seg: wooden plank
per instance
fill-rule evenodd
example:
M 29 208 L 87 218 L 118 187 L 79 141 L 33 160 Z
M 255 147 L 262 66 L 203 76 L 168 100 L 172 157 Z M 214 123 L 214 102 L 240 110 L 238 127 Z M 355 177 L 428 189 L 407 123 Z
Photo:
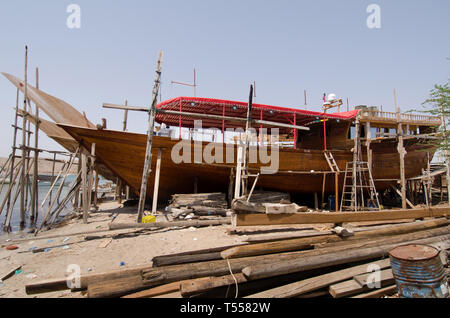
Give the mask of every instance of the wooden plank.
M 385 287 L 377 290 L 362 294 L 351 297 L 354 298 L 379 298 L 383 296 L 392 295 L 396 293 L 397 292 L 397 288 L 396 285 L 390 285 L 392 286 Z
M 180 286 L 180 292 L 183 297 L 190 297 L 190 296 L 206 292 L 216 288 L 231 285 L 236 283 L 242 283 L 247 282 L 246 277 L 241 273 L 237 273 L 233 275 L 228 275 L 217 277 L 204 277 L 183 282 Z
M 231 220 L 227 218 L 225 219 L 209 220 L 199 220 L 177 221 L 164 222 L 146 223 L 110 223 L 108 227 L 112 230 L 120 229 L 137 228 L 162 228 L 178 226 L 184 226 L 188 227 L 195 226 L 205 226 L 218 225 L 231 224 Z
M 181 294 L 178 292 L 175 292 L 171 293 L 163 294 L 158 296 L 152 297 L 155 298 L 182 298 Z
M 160 177 L 161 161 L 162 151 L 163 150 L 159 149 L 158 150 L 157 160 L 155 178 L 154 185 L 154 189 L 152 201 L 152 213 L 156 213 L 157 207 L 158 195 L 159 183 Z
M 112 242 L 112 238 L 108 238 L 110 239 L 107 239 L 101 242 L 98 246 L 100 248 L 105 248 Z
M 0 273 L 0 282 L 2 282 L 14 275 L 16 271 L 21 269 L 22 265 L 18 265 L 17 264 L 13 265 L 9 265 L 6 269 L 2 269 Z
M 283 240 L 272 242 L 252 244 L 235 247 L 229 249 L 221 252 L 221 254 L 224 259 L 259 255 L 307 249 L 313 244 L 350 241 L 360 240 L 362 238 L 378 237 L 382 236 L 406 234 L 411 232 L 429 229 L 448 225 L 450 221 L 445 218 L 441 219 L 422 222 L 416 222 L 409 224 L 395 225 L 378 229 L 357 232 L 351 237 L 344 239 L 335 234 L 332 234 L 302 238 Z
M 335 298 L 339 298 L 354 295 L 374 288 L 370 288 L 366 281 L 368 276 L 375 273 L 359 275 L 357 281 L 355 278 L 344 282 L 332 285 L 328 288 L 331 295 Z M 391 269 L 382 270 L 379 274 L 379 281 L 375 281 L 382 286 L 391 285 L 394 281 Z
M 443 207 L 439 207 L 423 208 L 411 210 L 397 209 L 399 210 L 388 210 L 364 212 L 351 212 L 329 213 L 305 213 L 283 214 L 238 214 L 234 216 L 234 224 L 237 226 L 274 225 L 289 224 L 306 224 L 329 223 L 336 223 L 385 220 L 408 219 L 414 219 L 428 217 L 440 217 L 450 215 L 450 206 L 445 206 Z
M 353 278 L 359 285 L 364 286 L 368 286 L 366 285 L 377 283 L 369 280 L 371 279 L 371 278 L 374 273 L 367 273 L 365 274 L 361 274 L 354 277 Z M 396 282 L 395 281 L 391 268 L 384 270 L 379 273 L 381 278 L 383 282 L 387 282 L 391 284 Z
M 378 265 L 382 269 L 390 266 L 390 262 L 388 258 L 380 261 L 368 263 L 361 265 L 352 267 L 318 276 L 310 278 L 297 282 L 271 289 L 262 292 L 247 296 L 247 298 L 282 298 L 295 297 L 312 292 L 331 285 L 351 278 L 367 271 L 368 265 L 373 264 Z
M 123 298 L 149 298 L 158 296 L 162 295 L 179 291 L 180 287 L 180 285 L 185 281 L 181 281 L 179 282 L 175 282 L 159 286 L 135 293 L 124 296 L 121 297 Z
M 292 257 L 284 259 L 280 257 L 276 260 L 269 264 L 263 263 L 248 266 L 242 269 L 242 272 L 249 278 L 253 280 L 263 278 L 281 275 L 294 273 L 311 269 L 315 269 L 359 261 L 363 261 L 373 259 L 380 257 L 387 256 L 389 250 L 396 246 L 401 242 L 422 243 L 428 244 L 428 242 L 436 243 L 449 238 L 448 228 L 440 229 L 425 231 L 419 234 L 416 233 L 396 236 L 385 240 L 376 240 L 372 242 L 363 242 L 358 248 L 358 243 L 351 248 L 348 246 L 341 246 L 345 252 L 338 250 L 331 252 L 319 254 L 307 257 L 303 255 L 292 252 Z M 444 242 L 440 245 L 447 246 L 448 242 Z M 272 254 L 276 256 L 281 254 Z M 332 250 L 331 246 L 328 250 Z

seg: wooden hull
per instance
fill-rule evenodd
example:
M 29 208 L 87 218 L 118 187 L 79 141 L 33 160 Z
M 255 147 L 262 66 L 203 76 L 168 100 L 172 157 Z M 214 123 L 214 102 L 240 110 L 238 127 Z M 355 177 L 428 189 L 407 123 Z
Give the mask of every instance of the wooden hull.
M 194 142 L 186 141 L 191 150 L 191 163 L 175 163 L 172 159 L 172 149 L 180 141 L 154 135 L 153 141 L 152 160 L 152 171 L 149 179 L 147 193 L 150 198 L 153 194 L 153 183 L 158 149 L 162 149 L 162 159 L 159 189 L 159 198 L 163 201 L 168 199 L 173 193 L 193 193 L 195 180 L 197 180 L 197 192 L 214 192 L 218 191 L 227 192 L 229 187 L 231 168 L 235 167 L 236 147 L 231 144 L 234 159 L 232 163 L 207 163 L 203 158 L 201 163 L 194 163 Z M 59 125 L 69 134 L 88 149 L 95 143 L 97 159 L 103 163 L 137 193 L 140 189 L 147 136 L 143 134 L 106 130 L 91 129 L 64 125 Z M 279 148 L 279 170 L 277 174 L 261 174 L 256 187 L 269 190 L 284 191 L 293 194 L 307 194 L 316 192 L 321 193 L 323 184 L 323 172 L 327 172 L 325 180 L 325 192 L 335 194 L 335 176 L 330 170 L 322 151 L 318 150 Z M 372 143 L 373 155 L 373 178 L 385 181 L 376 181 L 377 190 L 382 190 L 397 182 L 391 179 L 399 179 L 399 156 L 396 149 L 396 142 L 388 142 Z M 426 153 L 420 145 L 411 143 L 406 145 L 405 169 L 407 178 L 422 174 L 421 170 L 426 167 Z M 344 172 L 346 162 L 352 161 L 352 152 L 348 150 L 332 150 L 333 155 L 340 169 Z M 258 163 L 252 163 L 248 166 L 253 174 L 259 172 L 261 167 L 268 167 L 270 164 L 262 164 L 258 159 Z M 339 178 L 339 194 L 342 189 L 344 173 L 340 173 Z M 221 144 L 215 145 L 223 150 L 224 158 L 226 153 L 225 145 Z M 207 143 L 200 144 L 203 152 Z

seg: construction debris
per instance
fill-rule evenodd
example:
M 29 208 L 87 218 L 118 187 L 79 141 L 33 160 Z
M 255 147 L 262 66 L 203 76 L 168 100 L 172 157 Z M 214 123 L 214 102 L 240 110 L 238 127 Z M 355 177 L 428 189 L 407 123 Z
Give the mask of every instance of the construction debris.
M 235 294 L 239 297 L 296 297 L 314 295 L 337 297 L 357 296 L 366 297 L 380 297 L 395 293 L 388 254 L 394 247 L 407 243 L 428 244 L 445 251 L 450 245 L 450 219 L 440 218 L 401 224 L 387 225 L 377 228 L 354 232 L 353 236 L 341 236 L 333 232 L 324 235 L 290 240 L 281 240 L 258 244 L 248 244 L 203 250 L 155 257 L 150 265 L 96 274 L 81 275 L 81 286 L 78 290 L 86 290 L 88 297 L 166 297 L 174 297 L 175 294 L 184 297 L 231 297 Z M 26 288 L 28 294 L 39 292 L 64 289 L 62 279 L 45 282 L 29 283 Z M 380 271 L 377 280 L 373 280 L 375 270 Z

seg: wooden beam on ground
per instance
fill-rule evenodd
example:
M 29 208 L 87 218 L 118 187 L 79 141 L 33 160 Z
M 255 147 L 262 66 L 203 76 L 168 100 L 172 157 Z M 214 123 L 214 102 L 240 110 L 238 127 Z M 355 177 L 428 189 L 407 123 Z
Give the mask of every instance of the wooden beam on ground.
M 142 290 L 159 285 L 190 279 L 211 276 L 216 276 L 229 275 L 230 269 L 234 273 L 241 272 L 243 268 L 257 264 L 273 264 L 280 261 L 287 260 L 309 259 L 313 256 L 327 254 L 333 252 L 341 252 L 345 250 L 353 250 L 356 248 L 366 248 L 375 245 L 380 245 L 379 240 L 375 240 L 369 244 L 367 242 L 350 244 L 346 246 L 330 247 L 332 248 L 325 247 L 318 250 L 267 255 L 237 259 L 223 260 L 176 265 L 153 268 L 149 265 L 95 274 L 85 274 L 80 277 L 80 289 L 86 289 L 91 283 L 102 282 L 123 278 L 129 278 L 135 282 L 133 286 L 126 283 L 116 287 L 121 291 L 114 291 L 122 296 L 135 292 L 138 289 Z M 397 240 L 403 243 L 434 244 L 439 241 L 441 245 L 444 240 L 448 240 L 450 236 L 441 229 L 420 232 L 414 235 L 408 234 L 408 236 L 398 236 Z M 66 278 L 47 281 L 32 283 L 25 286 L 27 294 L 33 294 L 68 289 L 67 285 Z M 135 275 L 141 276 L 141 280 L 146 280 L 136 286 Z M 109 287 L 105 286 L 104 290 L 107 295 L 110 290 Z M 411 241 L 411 237 L 416 238 Z
M 177 221 L 164 222 L 146 223 L 110 223 L 109 226 L 110 230 L 124 229 L 133 228 L 160 228 L 173 227 L 177 226 L 178 227 L 205 226 L 218 225 L 231 224 L 231 220 L 227 218 L 226 219 L 208 220 L 199 220 Z
M 390 267 L 390 259 L 386 259 L 380 261 L 372 262 L 356 266 L 333 272 L 310 278 L 297 282 L 271 289 L 258 293 L 247 296 L 247 298 L 285 298 L 296 297 L 337 283 L 354 277 L 354 276 L 362 274 L 367 272 L 368 266 L 373 264 L 379 266 L 381 270 Z
M 382 296 L 386 296 L 395 294 L 397 292 L 397 288 L 396 285 L 392 285 L 390 286 L 378 289 L 375 290 L 370 292 L 354 296 L 351 298 L 381 298 Z
M 369 291 L 375 287 L 371 288 L 370 283 L 374 284 L 379 284 L 379 286 L 383 287 L 387 285 L 392 285 L 395 281 L 391 269 L 389 268 L 376 273 L 362 274 L 357 276 L 352 279 L 339 283 L 330 286 L 329 289 L 330 294 L 335 298 L 345 297 Z M 373 278 L 378 280 L 371 282 L 367 281 L 369 276 L 373 277 Z
M 283 214 L 238 214 L 233 217 L 233 225 L 238 226 L 277 225 L 288 224 L 307 224 L 330 223 L 358 222 L 363 221 L 397 220 L 398 219 L 414 219 L 430 217 L 441 217 L 450 215 L 450 206 L 438 207 L 423 208 L 408 210 L 401 209 L 395 210 L 388 210 L 361 212 L 319 213 L 321 212 L 305 213 Z
M 295 273 L 312 269 L 317 269 L 329 266 L 339 265 L 348 263 L 380 258 L 387 256 L 390 250 L 399 244 L 397 240 L 401 238 L 406 242 L 421 244 L 436 244 L 448 247 L 448 241 L 450 234 L 445 234 L 440 236 L 424 238 L 411 241 L 408 239 L 408 235 L 394 237 L 393 242 L 387 242 L 383 245 L 378 245 L 371 247 L 364 246 L 357 248 L 346 249 L 344 253 L 338 250 L 330 253 L 314 255 L 309 257 L 299 256 L 284 260 L 280 260 L 269 263 L 262 263 L 249 266 L 242 269 L 242 273 L 249 279 L 253 280 L 282 275 Z M 448 229 L 444 230 L 448 233 Z M 432 230 L 430 233 L 435 232 Z
M 163 285 L 155 287 L 135 293 L 124 296 L 121 297 L 123 298 L 149 298 L 167 294 L 170 293 L 178 292 L 180 289 L 180 285 L 185 281 L 179 281 L 181 282 L 176 282 Z
M 409 224 L 393 225 L 388 227 L 354 233 L 354 235 L 344 239 L 335 234 L 283 240 L 272 242 L 252 244 L 234 247 L 221 252 L 222 258 L 235 258 L 277 253 L 300 250 L 311 248 L 314 244 L 360 240 L 363 238 L 369 238 L 385 236 L 406 234 L 411 232 L 425 230 L 448 225 L 450 221 L 445 218 L 422 222 L 416 222 Z
M 198 294 L 202 293 L 207 292 L 213 289 L 238 283 L 244 283 L 248 281 L 242 273 L 237 273 L 233 275 L 228 275 L 216 277 L 204 277 L 183 282 L 180 286 L 180 292 L 183 297 L 189 297 Z

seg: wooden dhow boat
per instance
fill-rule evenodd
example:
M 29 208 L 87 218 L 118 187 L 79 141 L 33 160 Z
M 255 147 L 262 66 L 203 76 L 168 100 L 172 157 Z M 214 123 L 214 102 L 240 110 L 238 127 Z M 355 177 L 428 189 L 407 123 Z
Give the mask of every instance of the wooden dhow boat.
M 329 113 L 257 104 L 253 104 L 251 118 L 260 120 L 257 125 L 253 126 L 255 139 L 250 145 L 250 152 L 267 151 L 267 157 L 271 156 L 273 151 L 278 151 L 278 162 L 276 172 L 260 173 L 266 168 L 271 167 L 272 162 L 262 161 L 259 155 L 249 163 L 249 172 L 254 174 L 261 173 L 257 182 L 257 188 L 287 192 L 296 195 L 317 193 L 334 194 L 337 188 L 342 189 L 345 174 L 339 172 L 336 185 L 334 169 L 345 171 L 347 162 L 353 161 L 354 129 L 357 116 L 360 122 L 359 137 L 369 147 L 361 147 L 362 161 L 370 161 L 376 189 L 380 191 L 395 185 L 400 177 L 400 164 L 396 131 L 399 121 L 403 130 L 406 154 L 404 158 L 406 179 L 421 175 L 427 164 L 427 152 L 433 156 L 435 149 L 423 141 L 423 136 L 433 132 L 441 123 L 439 118 L 421 115 L 401 114 L 383 112 L 373 108 L 365 108 L 339 113 Z M 153 141 L 151 170 L 147 191 L 148 197 L 152 197 L 158 151 L 162 156 L 159 183 L 159 200 L 163 201 L 176 193 L 231 191 L 233 182 L 232 171 L 237 165 L 238 134 L 234 134 L 232 139 L 227 138 L 226 129 L 244 129 L 248 103 L 207 98 L 179 97 L 159 103 L 158 110 L 178 111 L 177 115 L 161 112 L 156 115 L 156 122 L 169 126 L 175 133 L 171 137 L 154 134 Z M 75 141 L 87 149 L 95 142 L 96 159 L 138 194 L 140 188 L 146 148 L 147 135 L 143 134 L 97 128 L 70 105 L 29 85 L 29 98 L 41 108 Z M 203 115 L 201 128 L 206 129 L 216 129 L 218 138 L 213 141 L 199 141 L 191 136 L 198 118 L 190 114 Z M 267 136 L 272 135 L 274 127 L 265 122 L 278 123 L 279 140 L 272 144 Z M 9 75 L 4 75 L 20 90 L 24 83 Z M 240 121 L 226 121 L 226 116 L 244 119 Z M 197 153 L 209 154 L 213 161 L 202 155 L 196 158 Z M 183 138 L 183 130 L 191 133 L 188 138 Z M 330 153 L 337 168 L 330 164 Z M 291 129 L 294 125 L 306 129 Z M 213 116 L 222 116 L 220 120 Z

